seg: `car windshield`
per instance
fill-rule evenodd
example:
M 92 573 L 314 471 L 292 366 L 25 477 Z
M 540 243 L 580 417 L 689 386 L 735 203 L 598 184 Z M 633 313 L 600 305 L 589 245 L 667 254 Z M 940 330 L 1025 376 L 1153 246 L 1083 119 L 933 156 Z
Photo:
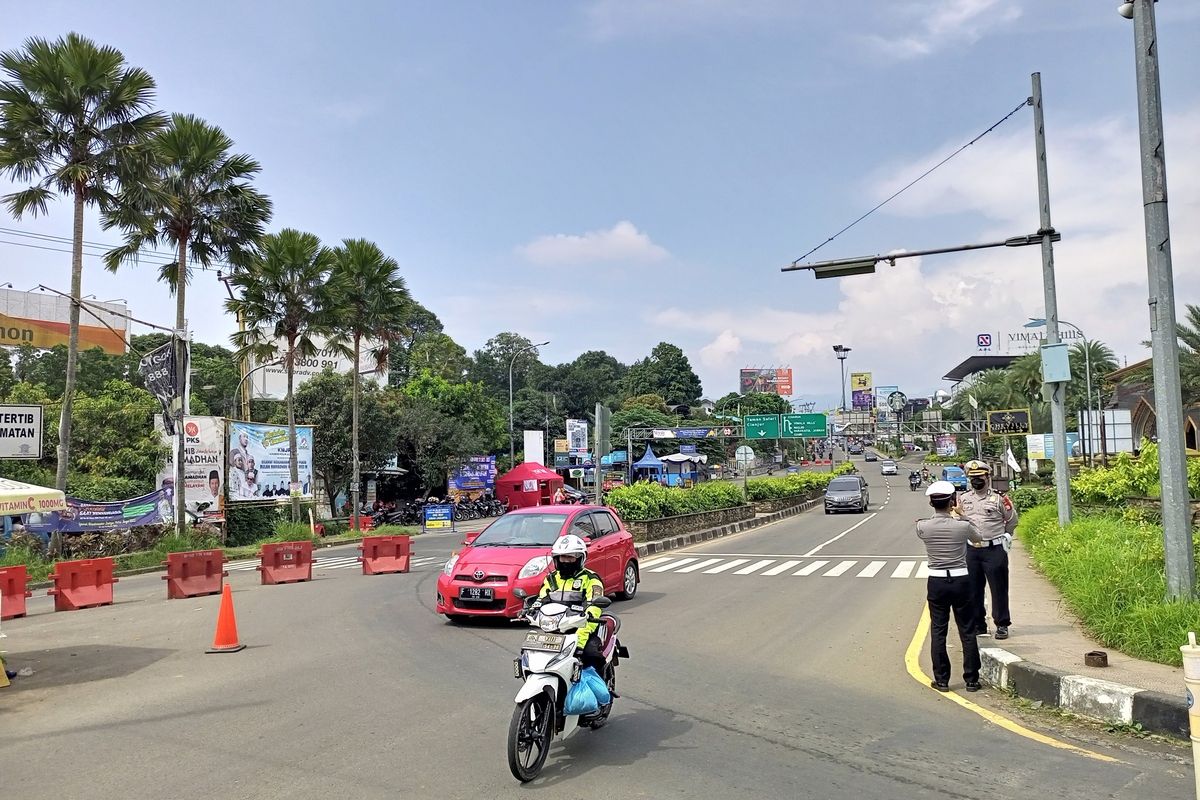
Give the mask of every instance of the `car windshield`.
M 552 545 L 560 535 L 567 519 L 566 515 L 559 513 L 529 513 L 507 515 L 496 520 L 478 536 L 474 542 L 474 547 L 487 546 L 547 547 Z
M 828 486 L 828 490 L 833 491 L 859 491 L 861 483 L 856 479 L 850 478 L 841 478 L 831 481 Z
M 881 462 L 882 467 L 883 466 L 895 466 L 895 462 L 890 460 L 885 460 Z
M 953 468 L 948 468 L 944 470 L 946 477 L 957 477 L 961 476 L 965 474 L 960 468 L 955 467 Z

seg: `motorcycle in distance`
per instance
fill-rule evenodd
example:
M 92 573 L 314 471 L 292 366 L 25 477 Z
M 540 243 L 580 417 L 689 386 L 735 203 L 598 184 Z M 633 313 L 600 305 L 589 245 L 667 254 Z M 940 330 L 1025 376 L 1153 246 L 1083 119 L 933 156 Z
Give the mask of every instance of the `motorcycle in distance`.
M 609 613 L 602 614 L 595 635 L 602 637 L 602 650 L 605 661 L 602 675 L 611 693 L 610 701 L 590 715 L 567 715 L 563 710 L 568 689 L 581 678 L 582 663 L 576 655 L 577 639 L 576 632 L 588 622 L 584 607 L 551 602 L 536 605 L 538 599 L 517 588 L 514 592 L 526 605 L 519 618 L 527 620 L 534 629 L 528 632 L 522 645 L 520 657 L 514 660 L 514 677 L 525 681 L 517 696 L 507 738 L 508 763 L 513 776 L 524 784 L 538 777 L 547 759 L 550 745 L 556 734 L 565 738 L 583 727 L 598 729 L 606 723 L 617 695 L 615 670 L 621 658 L 629 658 L 628 649 L 620 644 L 617 635 L 621 622 Z M 590 602 L 603 609 L 611 604 L 611 598 L 603 597 Z
M 922 484 L 922 478 L 920 473 L 914 471 L 910 473 L 909 479 L 910 485 L 910 491 L 917 491 Z

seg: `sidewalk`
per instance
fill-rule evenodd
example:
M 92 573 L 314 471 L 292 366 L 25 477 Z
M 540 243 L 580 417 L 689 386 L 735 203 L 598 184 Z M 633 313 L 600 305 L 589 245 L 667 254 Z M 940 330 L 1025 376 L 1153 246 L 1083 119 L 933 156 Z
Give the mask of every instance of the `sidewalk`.
M 986 681 L 1022 696 L 1086 716 L 1130 724 L 1140 724 L 1149 731 L 1186 736 L 1187 716 L 1182 668 L 1137 660 L 1095 642 L 1086 634 L 1053 585 L 1036 570 L 1020 541 L 1014 542 L 1010 557 L 1010 604 L 1013 623 L 1009 640 L 996 641 L 990 636 L 979 637 Z M 1107 652 L 1109 667 L 1088 667 L 1083 660 L 1086 653 L 1098 650 Z M 989 629 L 994 630 L 993 621 L 988 619 Z

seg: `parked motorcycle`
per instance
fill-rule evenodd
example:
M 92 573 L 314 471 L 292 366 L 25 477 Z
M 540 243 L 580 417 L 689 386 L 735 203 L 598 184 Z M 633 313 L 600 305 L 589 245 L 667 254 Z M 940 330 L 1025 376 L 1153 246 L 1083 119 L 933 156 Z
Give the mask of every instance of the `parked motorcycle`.
M 535 630 L 528 631 L 519 656 L 514 662 L 514 676 L 525 682 L 515 699 L 516 704 L 508 733 L 507 752 L 510 771 L 522 784 L 534 780 L 544 767 L 551 743 L 556 734 L 564 738 L 583 727 L 598 729 L 606 723 L 616 697 L 615 670 L 621 658 L 629 658 L 628 649 L 621 645 L 617 637 L 621 622 L 609 613 L 602 614 L 595 636 L 600 636 L 605 660 L 602 676 L 611 694 L 610 701 L 590 715 L 567 715 L 564 710 L 568 690 L 581 679 L 582 663 L 576 655 L 577 631 L 589 622 L 583 605 L 569 605 L 553 602 L 529 606 L 537 600 L 517 588 L 514 593 L 526 602 L 527 608 L 521 615 Z M 608 597 L 592 600 L 591 605 L 606 608 L 613 602 Z

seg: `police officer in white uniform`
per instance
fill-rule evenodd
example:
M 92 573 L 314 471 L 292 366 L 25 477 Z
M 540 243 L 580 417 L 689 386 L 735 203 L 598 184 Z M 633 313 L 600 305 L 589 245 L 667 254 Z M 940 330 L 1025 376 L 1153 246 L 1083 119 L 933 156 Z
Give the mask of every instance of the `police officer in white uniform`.
M 972 489 L 959 495 L 957 513 L 972 522 L 982 535 L 983 541 L 970 547 L 967 552 L 967 564 L 972 582 L 976 635 L 985 635 L 988 631 L 984 601 L 985 587 L 990 585 L 992 614 L 995 627 L 995 639 L 1008 639 L 1011 622 L 1008 592 L 1009 575 L 1008 554 L 1019 516 L 1009 499 L 990 488 L 991 468 L 983 461 L 973 460 L 964 465 Z
M 950 615 L 952 611 L 963 649 L 963 675 L 967 692 L 979 691 L 980 654 L 973 629 L 975 619 L 972 607 L 972 587 L 967 567 L 966 556 L 969 543 L 981 541 L 980 533 L 970 521 L 952 516 L 956 492 L 955 486 L 947 481 L 936 481 L 927 489 L 926 494 L 935 514 L 930 518 L 916 521 L 916 530 L 926 547 L 929 572 L 927 583 L 927 599 L 931 624 L 931 654 L 934 676 L 930 686 L 941 692 L 948 692 L 951 667 L 946 645 Z

